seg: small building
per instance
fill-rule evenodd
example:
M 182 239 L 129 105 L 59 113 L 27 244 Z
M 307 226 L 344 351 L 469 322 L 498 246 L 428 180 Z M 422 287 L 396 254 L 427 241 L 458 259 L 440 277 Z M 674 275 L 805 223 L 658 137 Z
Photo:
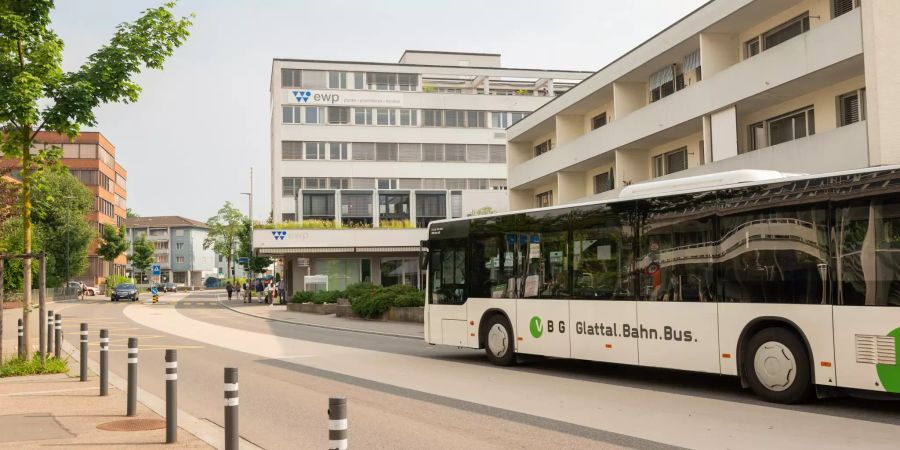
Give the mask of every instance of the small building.
M 155 264 L 160 265 L 162 282 L 173 282 L 180 286 L 191 287 L 202 286 L 206 278 L 218 275 L 216 264 L 216 256 L 213 249 L 203 249 L 203 243 L 208 234 L 208 227 L 206 223 L 178 216 L 158 216 L 156 217 L 133 217 L 126 220 L 127 237 L 129 244 L 128 255 L 133 254 L 133 242 L 143 236 L 152 244 L 155 250 Z M 149 282 L 150 273 L 136 273 L 129 262 L 127 269 L 128 273 L 136 278 L 139 284 Z

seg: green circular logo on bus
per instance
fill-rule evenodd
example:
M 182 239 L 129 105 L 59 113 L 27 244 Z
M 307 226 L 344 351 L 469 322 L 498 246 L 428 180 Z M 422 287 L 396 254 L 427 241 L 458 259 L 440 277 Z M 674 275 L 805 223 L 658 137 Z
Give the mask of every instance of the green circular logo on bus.
M 539 338 L 543 333 L 543 327 L 541 319 L 539 316 L 533 316 L 530 321 L 530 327 L 529 325 L 531 335 L 535 338 Z

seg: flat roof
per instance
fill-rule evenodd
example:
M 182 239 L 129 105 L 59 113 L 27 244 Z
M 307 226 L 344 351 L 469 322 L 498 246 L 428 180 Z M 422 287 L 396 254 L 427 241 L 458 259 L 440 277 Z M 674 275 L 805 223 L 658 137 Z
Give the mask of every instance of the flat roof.
M 450 68 L 460 70 L 472 69 L 493 70 L 523 71 L 536 72 L 553 72 L 592 75 L 596 72 L 592 71 L 587 71 L 560 69 L 510 68 L 512 67 L 493 67 L 471 66 L 446 65 L 412 64 L 363 61 L 326 60 L 283 58 L 273 58 L 273 66 L 275 61 L 314 63 L 348 64 L 361 65 L 403 66 L 406 67 L 419 67 Z

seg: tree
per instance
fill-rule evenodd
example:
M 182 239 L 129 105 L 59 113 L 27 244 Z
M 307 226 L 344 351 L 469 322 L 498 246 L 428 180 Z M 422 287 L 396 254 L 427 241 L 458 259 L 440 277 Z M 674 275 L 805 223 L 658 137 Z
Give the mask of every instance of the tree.
M 150 265 L 155 261 L 153 245 L 147 240 L 145 235 L 141 235 L 134 241 L 132 254 L 129 258 L 129 261 L 134 268 L 143 274 Z
M 128 249 L 128 244 L 126 236 L 126 230 L 124 226 L 117 228 L 107 224 L 104 225 L 97 250 L 97 254 L 107 261 L 111 263 Z
M 32 251 L 33 230 L 32 223 L 32 193 L 36 173 L 58 161 L 59 149 L 52 147 L 32 155 L 31 150 L 38 132 L 43 130 L 65 134 L 71 138 L 76 137 L 82 126 L 96 126 L 94 111 L 100 104 L 137 101 L 141 89 L 133 80 L 144 68 L 161 69 L 165 60 L 186 40 L 191 22 L 187 17 L 177 18 L 171 13 L 175 3 L 167 3 L 159 7 L 147 9 L 136 21 L 119 25 L 110 41 L 88 57 L 87 61 L 75 71 L 65 72 L 61 68 L 63 42 L 51 28 L 50 13 L 54 6 L 53 0 L 0 0 L 0 150 L 5 157 L 19 158 L 21 162 L 22 236 L 24 254 Z M 31 289 L 25 289 L 23 315 L 25 326 L 25 348 L 30 349 L 28 328 L 31 299 Z M 24 285 L 31 286 L 31 259 L 25 259 L 23 266 Z
M 240 244 L 238 254 L 239 256 L 248 258 L 248 263 L 244 265 L 245 270 L 250 274 L 259 273 L 265 271 L 274 261 L 270 258 L 266 257 L 252 256 L 251 241 L 250 237 L 251 233 L 251 223 L 249 219 L 245 219 L 239 237 Z
M 226 270 L 231 272 L 226 274 L 226 278 L 230 278 L 234 270 L 233 261 L 235 258 L 235 252 L 243 225 L 245 218 L 242 213 L 229 202 L 226 202 L 216 215 L 210 218 L 207 223 L 209 227 L 208 233 L 203 243 L 203 248 L 208 249 L 212 248 L 217 255 L 225 256 L 227 260 Z
M 479 208 L 472 211 L 467 215 L 470 216 L 478 216 L 492 214 L 496 213 L 496 212 L 492 207 L 488 206 L 484 206 L 484 207 Z
M 126 208 L 126 217 L 128 218 L 132 218 L 139 217 L 141 216 L 137 213 L 133 212 L 134 211 L 130 208 Z
M 64 168 L 44 171 L 37 177 L 38 182 L 33 193 L 33 207 L 32 220 L 36 226 L 36 234 L 43 236 L 41 240 L 43 244 L 36 247 L 48 254 L 47 272 L 49 285 L 58 285 L 60 280 L 68 281 L 71 277 L 80 275 L 88 267 L 87 252 L 91 239 L 97 234 L 87 221 L 86 216 L 91 210 L 94 203 L 94 194 Z

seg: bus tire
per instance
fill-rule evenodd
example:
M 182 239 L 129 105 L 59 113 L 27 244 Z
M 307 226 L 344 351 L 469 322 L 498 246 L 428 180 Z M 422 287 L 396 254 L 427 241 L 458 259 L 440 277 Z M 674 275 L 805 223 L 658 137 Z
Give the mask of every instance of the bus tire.
M 514 347 L 514 337 L 511 326 L 506 317 L 500 314 L 496 314 L 489 318 L 486 324 L 484 340 L 484 346 L 487 357 L 492 364 L 503 366 L 507 366 L 515 364 L 516 358 Z
M 754 393 L 768 402 L 787 404 L 796 403 L 808 397 L 812 387 L 809 355 L 801 339 L 790 330 L 779 327 L 769 327 L 761 330 L 751 337 L 742 355 L 745 377 Z

